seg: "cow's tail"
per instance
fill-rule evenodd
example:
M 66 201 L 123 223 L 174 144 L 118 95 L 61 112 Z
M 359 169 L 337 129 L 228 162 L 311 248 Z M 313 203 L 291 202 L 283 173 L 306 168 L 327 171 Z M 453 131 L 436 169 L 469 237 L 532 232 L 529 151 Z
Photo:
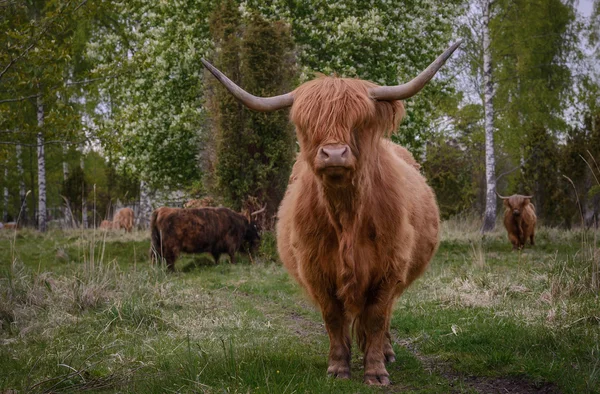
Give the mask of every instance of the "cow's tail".
M 151 261 L 156 262 L 160 262 L 160 259 L 162 259 L 162 244 L 161 235 L 157 223 L 158 212 L 156 209 L 152 214 L 150 223 L 151 231 L 151 247 L 149 252 Z

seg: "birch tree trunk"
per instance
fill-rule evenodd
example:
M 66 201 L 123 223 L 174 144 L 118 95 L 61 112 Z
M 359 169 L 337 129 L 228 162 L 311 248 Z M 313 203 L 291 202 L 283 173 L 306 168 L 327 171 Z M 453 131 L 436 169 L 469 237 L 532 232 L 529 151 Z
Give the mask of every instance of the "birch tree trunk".
M 21 211 L 21 223 L 27 223 L 28 218 L 27 215 L 27 210 L 26 191 L 24 173 L 23 169 L 22 154 L 22 148 L 20 144 L 17 144 L 16 147 L 17 171 L 17 175 L 19 179 L 19 203 Z
M 4 184 L 5 184 L 3 192 L 3 213 L 2 217 L 3 222 L 7 222 L 8 220 L 8 206 L 9 200 L 8 179 L 8 165 L 9 163 L 8 156 L 5 161 L 4 176 Z
M 485 118 L 484 122 L 485 132 L 485 154 L 486 176 L 486 204 L 482 229 L 483 233 L 494 230 L 496 217 L 496 188 L 495 165 L 494 136 L 494 111 L 493 104 L 494 88 L 492 78 L 492 60 L 491 56 L 490 19 L 492 0 L 484 0 L 483 7 L 483 23 L 482 30 L 483 40 L 483 71 L 484 93 L 484 106 Z
M 88 228 L 87 202 L 86 193 L 86 192 L 84 189 L 82 199 L 82 228 Z M 84 169 L 84 161 L 83 154 L 80 159 L 80 166 L 83 171 Z
M 47 222 L 46 213 L 46 185 L 45 162 L 45 151 L 43 130 L 44 122 L 44 108 L 41 94 L 37 98 L 37 114 L 38 128 L 37 141 L 38 171 L 38 230 L 42 232 L 46 231 Z
M 140 206 L 138 215 L 139 219 L 138 221 L 140 228 L 145 229 L 149 228 L 150 218 L 152 212 L 151 193 L 147 183 L 144 181 L 140 181 Z

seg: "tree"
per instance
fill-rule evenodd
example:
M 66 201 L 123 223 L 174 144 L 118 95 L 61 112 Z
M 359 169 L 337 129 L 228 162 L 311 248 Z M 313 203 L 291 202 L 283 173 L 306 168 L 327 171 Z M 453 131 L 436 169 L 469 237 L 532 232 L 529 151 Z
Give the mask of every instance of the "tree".
M 293 132 L 285 111 L 268 114 L 253 112 L 243 107 L 219 84 L 214 84 L 215 95 L 212 101 L 217 137 L 215 177 L 217 188 L 228 204 L 238 210 L 243 207 L 252 209 L 259 205 L 267 204 L 269 213 L 274 213 L 285 191 L 295 151 Z M 217 49 L 216 66 L 246 88 L 262 96 L 271 96 L 293 90 L 296 69 L 293 54 L 293 44 L 289 29 L 283 22 L 269 22 L 257 13 L 253 13 L 242 19 L 236 4 L 230 0 L 225 0 L 215 11 L 211 19 L 211 29 Z
M 94 102 L 96 106 L 90 111 L 105 149 L 111 152 L 118 169 L 134 175 L 155 189 L 178 189 L 202 177 L 198 163 L 200 136 L 205 127 L 205 114 L 203 106 L 202 67 L 200 60 L 205 55 L 209 45 L 207 19 L 213 2 L 197 1 L 158 2 L 146 0 L 112 2 L 112 23 L 96 25 L 91 39 L 87 46 L 87 61 L 94 65 L 92 78 L 103 78 L 98 84 Z
M 3 49 L 0 53 L 0 80 L 4 88 L 0 93 L 0 128 L 7 131 L 0 144 L 17 144 L 17 167 L 21 168 L 21 146 L 28 146 L 37 149 L 38 228 L 44 232 L 46 228 L 46 206 L 48 199 L 46 188 L 48 184 L 46 177 L 46 158 L 49 153 L 49 145 L 61 143 L 72 139 L 82 129 L 76 103 L 71 101 L 59 102 L 58 97 L 71 97 L 69 91 L 76 82 L 69 80 L 73 73 L 73 57 L 76 53 L 75 37 L 82 23 L 88 18 L 93 17 L 96 7 L 92 6 L 86 7 L 86 0 L 79 3 L 61 0 L 55 1 L 36 0 L 38 1 L 12 1 L 3 7 L 3 17 L 0 21 L 3 31 L 9 32 L 0 36 L 0 45 Z M 19 182 L 24 185 L 23 172 L 17 169 L 21 176 Z M 21 186 L 21 195 L 24 200 L 24 188 Z
M 492 8 L 492 0 L 484 0 L 482 4 L 483 15 L 482 34 L 483 64 L 483 81 L 484 87 L 483 100 L 485 112 L 485 146 L 486 190 L 486 204 L 482 232 L 488 232 L 494 229 L 496 217 L 496 184 L 495 169 L 496 163 L 495 159 L 494 138 L 494 107 L 493 103 L 494 95 L 494 89 L 492 63 L 490 31 L 490 23 Z

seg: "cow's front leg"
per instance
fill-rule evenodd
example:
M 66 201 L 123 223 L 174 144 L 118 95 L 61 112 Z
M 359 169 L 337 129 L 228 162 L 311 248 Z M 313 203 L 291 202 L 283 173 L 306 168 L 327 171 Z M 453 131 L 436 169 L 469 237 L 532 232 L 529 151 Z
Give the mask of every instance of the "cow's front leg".
M 358 319 L 357 334 L 361 348 L 364 352 L 364 380 L 366 384 L 375 385 L 390 385 L 389 374 L 385 367 L 385 361 L 395 361 L 395 355 L 391 346 L 389 335 L 389 318 L 386 314 L 391 310 L 390 301 L 377 300 L 373 303 L 367 304 Z
M 328 296 L 319 301 L 323 317 L 330 340 L 330 347 L 327 373 L 331 376 L 344 379 L 350 378 L 351 340 L 349 333 L 349 321 L 344 311 L 342 304 L 336 297 Z

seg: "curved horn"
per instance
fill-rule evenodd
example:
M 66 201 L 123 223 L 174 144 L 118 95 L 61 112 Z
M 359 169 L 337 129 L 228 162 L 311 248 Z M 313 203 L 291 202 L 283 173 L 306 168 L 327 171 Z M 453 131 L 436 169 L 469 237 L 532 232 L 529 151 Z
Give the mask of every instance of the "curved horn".
M 528 196 L 524 195 L 521 197 L 529 199 L 533 198 L 534 195 L 526 195 Z
M 265 211 L 267 205 L 265 203 L 264 207 L 259 210 L 252 213 L 251 212 L 251 216 L 254 216 L 259 214 Z
M 420 91 L 433 77 L 457 48 L 461 45 L 462 41 L 460 40 L 452 45 L 441 55 L 422 72 L 412 80 L 403 84 L 395 86 L 384 86 L 371 88 L 369 92 L 372 98 L 376 100 L 385 101 L 400 100 L 412 97 Z
M 234 97 L 247 107 L 256 111 L 265 112 L 274 111 L 283 108 L 289 107 L 293 104 L 294 96 L 290 93 L 277 96 L 263 98 L 252 95 L 241 88 L 233 82 L 216 68 L 204 59 L 201 60 L 203 64 L 224 86 Z
M 505 197 L 501 195 L 497 192 L 496 191 L 496 195 L 500 198 L 504 200 L 508 199 L 510 197 Z

